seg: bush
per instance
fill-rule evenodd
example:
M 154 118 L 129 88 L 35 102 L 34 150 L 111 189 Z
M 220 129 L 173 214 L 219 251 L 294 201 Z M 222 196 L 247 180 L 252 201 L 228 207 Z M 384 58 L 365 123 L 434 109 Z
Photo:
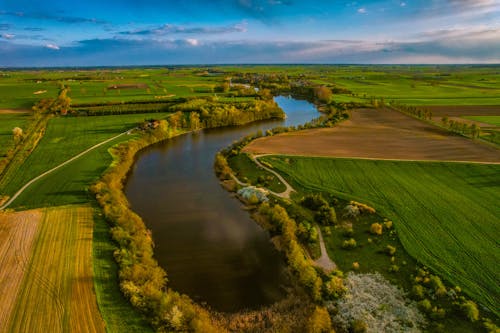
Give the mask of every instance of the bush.
M 424 291 L 425 291 L 422 285 L 417 284 L 413 286 L 412 290 L 412 294 L 413 294 L 415 298 L 422 300 L 424 297 Z
M 331 326 L 331 320 L 327 310 L 323 307 L 316 306 L 314 311 L 309 319 L 307 323 L 307 333 L 334 333 Z
M 390 245 L 387 245 L 385 250 L 386 254 L 390 255 L 388 256 L 393 256 L 395 254 L 396 250 L 396 248 Z
M 360 266 L 358 262 L 353 262 L 352 267 L 353 270 L 359 270 Z
M 324 206 L 328 206 L 328 202 L 323 198 L 321 194 L 310 194 L 306 196 L 300 201 L 301 205 L 311 210 L 315 211 L 319 209 L 320 207 Z
M 471 300 L 468 300 L 463 303 L 460 307 L 462 311 L 466 317 L 469 321 L 474 322 L 478 320 L 479 318 L 479 311 L 477 307 L 476 303 Z
M 382 224 L 378 223 L 373 223 L 370 228 L 370 232 L 375 235 L 382 235 L 383 229 Z
M 355 239 L 353 238 L 348 239 L 350 240 L 344 240 L 342 244 L 342 248 L 345 249 L 352 249 L 356 247 L 357 245 L 357 243 Z
M 351 324 L 351 332 L 356 333 L 364 333 L 368 331 L 368 325 L 363 321 L 359 319 L 355 319 Z
M 384 224 L 385 228 L 389 230 L 390 229 L 392 228 L 393 224 L 393 222 L 391 221 L 385 221 Z
M 419 302 L 418 301 L 418 305 L 424 312 L 428 313 L 432 310 L 432 306 L 431 302 L 427 299 L 424 299 Z
M 324 288 L 325 294 L 329 297 L 327 298 L 332 298 L 336 299 L 342 296 L 346 291 L 347 290 L 341 277 L 334 275 L 324 284 Z

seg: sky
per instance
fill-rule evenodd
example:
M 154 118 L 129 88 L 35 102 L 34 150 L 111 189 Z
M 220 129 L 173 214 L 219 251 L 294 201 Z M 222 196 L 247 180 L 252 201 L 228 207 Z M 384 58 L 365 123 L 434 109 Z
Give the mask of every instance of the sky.
M 374 0 L 368 1 L 314 0 L 90 0 L 83 1 L 53 0 L 48 1 L 22 0 L 0 0 L 0 67 L 164 65 L 178 64 L 293 63 L 359 63 L 368 64 L 391 63 L 397 64 L 500 63 L 500 0 Z

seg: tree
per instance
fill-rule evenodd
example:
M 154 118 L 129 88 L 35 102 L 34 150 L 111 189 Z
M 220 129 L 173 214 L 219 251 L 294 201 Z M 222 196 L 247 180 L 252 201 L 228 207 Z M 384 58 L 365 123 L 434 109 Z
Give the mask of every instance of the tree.
M 178 111 L 170 116 L 168 119 L 171 128 L 172 128 L 175 130 L 181 127 L 182 125 L 182 121 L 184 117 L 183 113 L 180 111 Z
M 333 94 L 330 88 L 329 88 L 325 86 L 315 87 L 315 95 L 318 100 L 324 103 L 328 103 L 330 100 Z
M 370 232 L 375 235 L 381 235 L 383 230 L 382 224 L 378 223 L 373 223 L 370 228 Z
M 15 143 L 17 144 L 18 143 L 22 140 L 23 134 L 23 130 L 19 127 L 14 127 L 12 131 Z
M 200 127 L 200 117 L 198 113 L 196 112 L 191 112 L 190 115 L 190 129 L 193 130 L 198 130 Z
M 308 321 L 307 326 L 307 333 L 329 333 L 333 332 L 331 325 L 331 320 L 327 310 L 322 307 L 317 306 Z

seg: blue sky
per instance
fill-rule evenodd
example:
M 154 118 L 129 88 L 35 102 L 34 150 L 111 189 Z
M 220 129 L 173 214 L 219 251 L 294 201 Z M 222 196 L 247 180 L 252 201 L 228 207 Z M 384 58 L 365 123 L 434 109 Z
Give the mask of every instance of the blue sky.
M 0 0 L 0 66 L 87 66 L 110 65 L 187 64 L 246 63 L 500 63 L 500 0 L 374 0 L 370 1 L 260 0 L 106 0 L 68 1 Z

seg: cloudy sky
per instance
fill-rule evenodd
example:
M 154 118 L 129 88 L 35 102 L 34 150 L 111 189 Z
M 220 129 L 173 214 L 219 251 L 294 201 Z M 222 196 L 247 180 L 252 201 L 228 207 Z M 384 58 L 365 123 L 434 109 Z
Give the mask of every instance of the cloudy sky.
M 77 1 L 57 0 L 44 1 L 25 0 L 0 0 L 0 66 L 76 66 L 174 64 L 272 63 L 500 63 L 500 0 L 374 0 L 370 1 L 314 0 L 96 0 Z

